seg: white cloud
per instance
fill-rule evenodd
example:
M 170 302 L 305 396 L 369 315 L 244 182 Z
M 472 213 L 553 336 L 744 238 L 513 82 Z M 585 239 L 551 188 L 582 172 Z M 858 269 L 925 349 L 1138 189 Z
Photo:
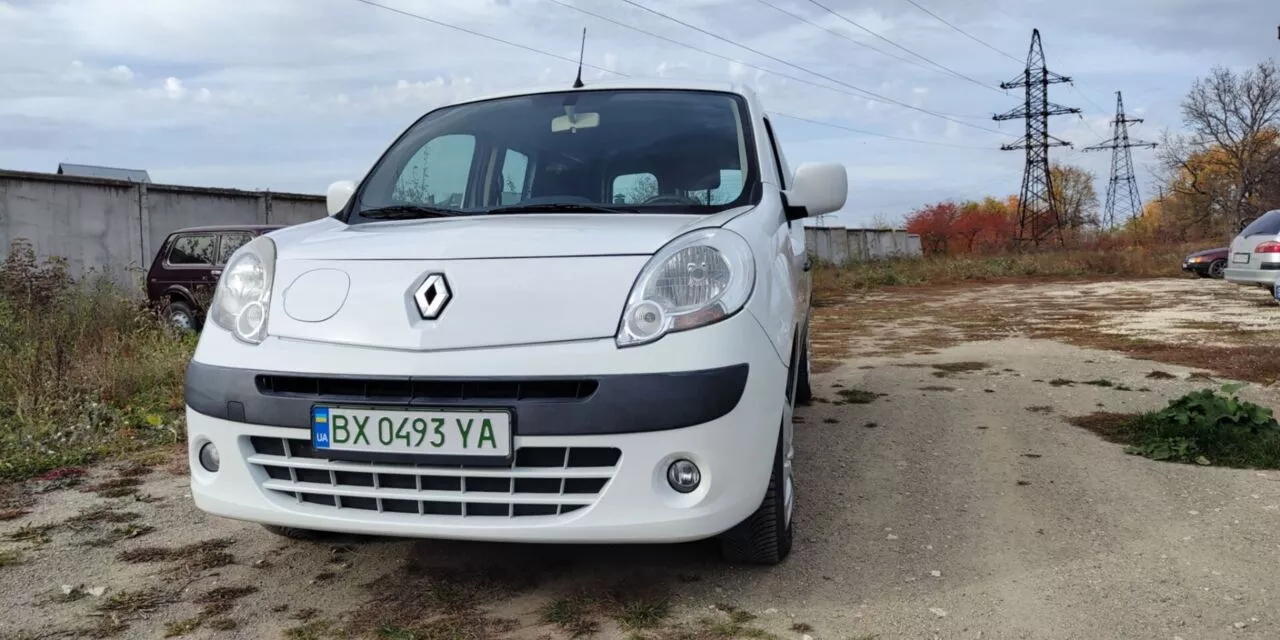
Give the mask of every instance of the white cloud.
M 518 86 L 572 82 L 582 26 L 588 27 L 586 63 L 636 76 L 733 80 L 754 86 L 769 110 L 892 135 L 991 148 L 1022 135 L 1021 122 L 993 123 L 988 116 L 1020 105 L 1021 93 L 998 94 L 940 71 L 809 3 L 771 1 L 845 37 L 841 38 L 757 3 L 734 0 L 645 0 L 644 4 L 768 55 L 758 55 L 618 2 L 564 0 L 577 6 L 747 64 L 692 51 L 541 0 L 380 0 L 390 6 L 555 54 L 556 59 L 347 0 L 276 0 L 229 4 L 221 0 L 74 0 L 14 3 L 0 1 L 0 167 L 51 171 L 57 161 L 91 157 L 97 162 L 149 168 L 157 179 L 320 192 L 330 180 L 360 175 L 399 131 L 428 108 L 462 98 Z M 1120 0 L 1151 19 L 1121 32 L 1097 17 L 1114 8 L 1114 0 L 1082 0 L 1071 5 L 1003 3 L 1003 10 L 959 0 L 931 0 L 928 7 L 1018 58 L 1024 57 L 1031 24 L 1054 25 L 1043 32 L 1050 68 L 1073 77 L 1101 110 L 1062 84 L 1050 89 L 1053 102 L 1086 108 L 1088 119 L 1054 118 L 1050 130 L 1059 137 L 1090 145 L 1106 134 L 1115 88 L 1123 89 L 1133 112 L 1147 118 L 1147 134 L 1179 125 L 1178 102 L 1193 78 L 1215 63 L 1239 66 L 1273 54 L 1274 42 L 1233 37 L 1230 25 L 1266 20 L 1265 2 L 1237 2 L 1232 12 L 1160 0 Z M 945 187 L 1001 195 L 1018 189 L 1021 155 L 894 142 L 792 121 L 778 127 L 793 165 L 813 157 L 845 162 L 860 190 L 856 207 L 893 209 Z M 1021 66 L 963 37 L 901 0 L 824 0 L 823 4 L 915 51 L 992 86 L 1015 76 Z M 1004 133 L 1003 137 L 875 100 L 848 85 Z M 1104 193 L 1107 153 L 1061 155 L 1096 171 Z M 848 38 L 921 64 L 912 66 L 853 43 Z M 769 59 L 770 55 L 817 72 L 826 78 Z M 609 74 L 585 68 L 588 83 Z
M 169 77 L 164 80 L 163 87 L 165 95 L 171 100 L 181 100 L 186 94 L 186 90 L 183 81 L 175 77 Z
M 116 65 L 107 72 L 107 77 L 112 81 L 118 83 L 128 83 L 132 81 L 135 75 L 131 69 L 125 65 Z

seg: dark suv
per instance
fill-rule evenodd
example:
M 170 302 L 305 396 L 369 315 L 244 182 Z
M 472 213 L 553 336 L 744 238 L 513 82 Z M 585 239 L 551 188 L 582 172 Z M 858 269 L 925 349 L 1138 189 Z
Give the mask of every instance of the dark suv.
M 206 305 L 210 300 L 223 266 L 232 253 L 255 237 L 280 228 L 282 225 L 228 225 L 179 229 L 168 236 L 154 259 L 147 276 L 147 294 L 150 302 L 158 306 L 173 325 L 186 330 L 198 330 L 203 321 Z

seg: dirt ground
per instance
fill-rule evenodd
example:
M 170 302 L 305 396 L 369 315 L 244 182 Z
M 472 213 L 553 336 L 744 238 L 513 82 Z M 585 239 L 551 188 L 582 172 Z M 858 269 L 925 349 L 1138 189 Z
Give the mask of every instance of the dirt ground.
M 128 637 L 255 638 L 682 638 L 909 639 L 928 638 L 1198 639 L 1280 637 L 1280 472 L 1190 466 L 1146 461 L 1065 421 L 1095 411 L 1149 411 L 1188 391 L 1224 382 L 1242 367 L 1223 358 L 1270 345 L 1279 308 L 1258 291 L 1202 280 L 1170 280 L 983 286 L 885 291 L 824 303 L 815 321 L 816 402 L 798 414 L 796 548 L 783 566 L 739 569 L 718 563 L 713 543 L 636 547 L 533 546 L 343 538 L 307 543 L 277 539 L 257 526 L 206 516 L 191 507 L 181 459 L 145 466 L 126 461 L 8 489 L 0 533 L 0 638 Z M 1280 392 L 1261 373 L 1240 395 L 1274 408 Z

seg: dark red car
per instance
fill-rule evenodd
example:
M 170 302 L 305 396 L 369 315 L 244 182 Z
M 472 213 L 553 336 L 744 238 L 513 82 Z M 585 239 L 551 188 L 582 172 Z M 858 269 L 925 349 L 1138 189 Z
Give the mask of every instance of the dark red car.
M 1184 271 L 1190 271 L 1201 277 L 1210 278 L 1222 278 L 1226 267 L 1230 250 L 1229 246 L 1192 253 L 1185 258 L 1182 267 Z
M 179 229 L 168 236 L 155 257 L 149 270 L 146 283 L 148 299 L 159 308 L 174 325 L 185 330 L 198 330 L 202 323 L 206 309 L 224 265 L 233 252 L 257 236 L 279 229 L 282 225 L 227 225 Z

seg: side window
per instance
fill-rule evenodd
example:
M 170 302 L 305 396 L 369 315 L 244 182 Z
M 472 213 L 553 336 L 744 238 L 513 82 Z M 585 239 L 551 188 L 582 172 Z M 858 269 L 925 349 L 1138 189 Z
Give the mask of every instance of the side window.
M 502 171 L 502 181 L 500 199 L 500 205 L 506 205 L 516 203 L 526 199 L 530 191 L 530 186 L 527 182 L 529 158 L 520 152 L 508 149 L 503 160 Z
M 174 265 L 195 266 L 212 266 L 215 262 L 215 254 L 216 248 L 214 235 L 188 235 L 177 238 L 174 242 L 167 257 L 167 262 Z
M 247 233 L 225 233 L 221 235 L 217 264 L 225 264 L 234 252 L 252 239 L 252 235 Z
M 475 137 L 464 134 L 451 134 L 431 139 L 421 147 L 404 167 L 393 189 L 393 198 L 397 203 L 458 207 L 463 206 L 475 149 Z
M 786 161 L 782 154 L 772 127 L 771 123 L 767 117 L 764 121 L 775 163 L 775 168 L 779 177 L 779 188 L 784 190 L 788 188 L 791 178 Z
M 611 190 L 613 204 L 633 204 L 640 203 L 659 194 L 659 186 L 656 176 L 650 173 L 638 173 L 618 176 L 614 178 Z

